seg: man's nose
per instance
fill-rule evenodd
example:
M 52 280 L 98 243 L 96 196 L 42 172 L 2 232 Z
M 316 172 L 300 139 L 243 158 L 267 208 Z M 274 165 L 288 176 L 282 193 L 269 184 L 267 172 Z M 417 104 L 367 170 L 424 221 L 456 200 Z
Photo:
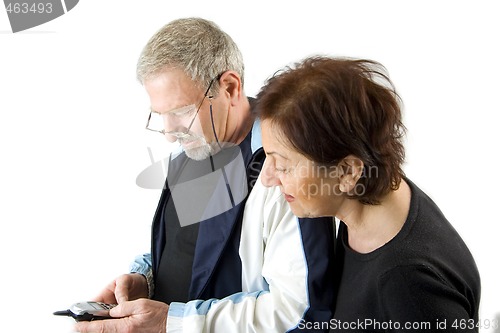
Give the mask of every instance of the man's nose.
M 164 117 L 164 124 L 165 134 L 168 141 L 173 142 L 177 141 L 178 138 L 184 138 L 186 135 L 187 129 L 187 125 L 182 120 L 177 117 L 170 117 L 166 116 L 168 117 Z
M 275 186 L 279 186 L 281 183 L 279 179 L 276 175 L 276 173 L 272 163 L 265 163 L 268 161 L 265 161 L 261 173 L 261 181 L 264 186 L 269 187 Z

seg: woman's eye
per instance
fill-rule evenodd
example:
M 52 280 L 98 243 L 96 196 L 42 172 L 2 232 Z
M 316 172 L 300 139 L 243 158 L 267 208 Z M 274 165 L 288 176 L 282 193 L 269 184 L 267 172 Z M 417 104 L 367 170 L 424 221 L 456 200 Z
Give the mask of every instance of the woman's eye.
M 276 167 L 275 170 L 277 172 L 283 173 L 287 173 L 288 172 L 287 169 L 283 168 Z

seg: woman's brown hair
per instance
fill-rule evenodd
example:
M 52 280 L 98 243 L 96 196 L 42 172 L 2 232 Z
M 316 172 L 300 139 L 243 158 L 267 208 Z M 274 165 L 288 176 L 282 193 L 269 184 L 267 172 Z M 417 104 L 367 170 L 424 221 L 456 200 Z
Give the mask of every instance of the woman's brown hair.
M 382 196 L 398 188 L 404 173 L 402 169 L 405 154 L 402 140 L 406 130 L 402 122 L 401 101 L 383 66 L 379 63 L 371 60 L 319 57 L 311 57 L 278 73 L 268 81 L 257 96 L 259 113 L 261 120 L 269 120 L 276 126 L 292 148 L 316 163 L 327 166 L 335 166 L 345 157 L 351 154 L 361 159 L 364 164 L 364 172 L 358 183 L 364 187 L 362 193 L 353 197 L 365 204 L 378 204 Z

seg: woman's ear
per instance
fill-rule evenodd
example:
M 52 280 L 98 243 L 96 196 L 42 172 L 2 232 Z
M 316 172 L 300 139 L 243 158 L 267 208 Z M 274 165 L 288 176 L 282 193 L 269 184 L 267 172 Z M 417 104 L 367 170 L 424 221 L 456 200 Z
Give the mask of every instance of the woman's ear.
M 363 173 L 364 165 L 363 161 L 357 157 L 353 155 L 348 155 L 340 162 L 338 166 L 339 170 L 339 187 L 341 191 L 345 193 L 349 193 L 355 188 L 356 184 L 361 177 Z
M 229 70 L 229 71 L 224 72 L 221 76 L 219 80 L 220 87 L 219 94 L 224 94 L 229 100 L 232 107 L 238 104 L 240 99 L 242 95 L 242 82 L 240 77 L 238 73 L 234 71 Z

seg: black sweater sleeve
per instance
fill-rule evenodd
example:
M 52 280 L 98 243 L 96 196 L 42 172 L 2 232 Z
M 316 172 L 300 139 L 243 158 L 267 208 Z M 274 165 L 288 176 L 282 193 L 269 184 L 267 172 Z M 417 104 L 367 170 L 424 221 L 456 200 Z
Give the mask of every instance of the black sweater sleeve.
M 393 322 L 393 330 L 387 331 L 400 332 L 435 331 L 444 332 L 479 332 L 476 326 L 478 318 L 474 318 L 474 307 L 464 295 L 470 293 L 466 290 L 462 293 L 452 286 L 430 266 L 420 265 L 406 265 L 393 268 L 382 275 L 378 283 L 380 307 L 386 323 Z

